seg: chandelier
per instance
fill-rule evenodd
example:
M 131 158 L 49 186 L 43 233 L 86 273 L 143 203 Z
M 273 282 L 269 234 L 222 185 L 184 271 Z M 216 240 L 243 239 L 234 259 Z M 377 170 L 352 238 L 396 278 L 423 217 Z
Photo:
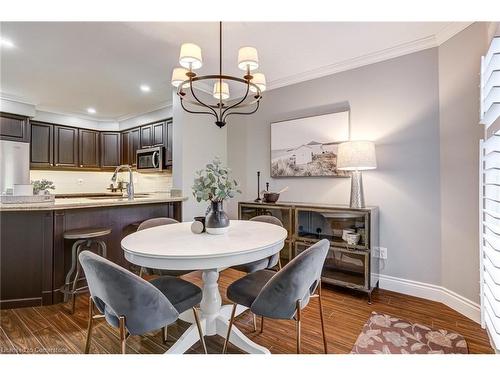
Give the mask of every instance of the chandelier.
M 257 50 L 253 47 L 240 47 L 238 54 L 238 68 L 246 72 L 242 78 L 223 74 L 222 69 L 222 22 L 219 22 L 219 74 L 206 75 L 198 76 L 194 71 L 201 68 L 203 64 L 201 49 L 198 45 L 191 43 L 184 43 L 181 47 L 179 61 L 180 67 L 174 68 L 171 83 L 176 88 L 182 108 L 187 112 L 195 114 L 205 114 L 214 116 L 216 125 L 221 128 L 225 126 L 228 116 L 235 115 L 249 115 L 254 113 L 258 110 L 263 91 L 266 89 L 266 80 L 263 73 L 253 73 L 259 66 Z M 236 84 L 241 86 L 241 90 L 236 91 L 244 93 L 242 97 L 231 98 L 229 88 L 229 81 L 233 86 Z M 208 91 L 205 85 L 199 83 L 203 81 L 213 84 L 213 90 Z M 205 99 L 209 91 L 208 99 Z

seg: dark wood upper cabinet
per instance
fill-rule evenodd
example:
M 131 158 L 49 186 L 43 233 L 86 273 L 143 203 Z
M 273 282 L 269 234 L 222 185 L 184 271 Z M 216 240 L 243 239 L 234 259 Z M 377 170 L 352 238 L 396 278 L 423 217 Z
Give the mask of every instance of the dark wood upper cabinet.
M 121 134 L 118 132 L 101 132 L 101 168 L 114 168 L 119 165 L 121 161 Z
M 78 129 L 76 128 L 54 125 L 54 162 L 56 167 L 78 167 Z
M 157 123 L 152 125 L 152 146 L 166 146 L 165 142 L 167 137 L 165 132 L 167 132 L 165 122 L 160 122 L 162 123 Z
M 140 128 L 135 128 L 130 131 L 130 145 L 131 145 L 130 149 L 131 155 L 129 160 L 129 164 L 133 165 L 131 166 L 136 166 L 136 153 L 137 151 L 140 147 Z
M 131 149 L 130 144 L 131 134 L 130 130 L 122 133 L 121 142 L 122 143 L 121 150 L 121 164 L 126 164 L 130 165 Z
M 141 148 L 145 148 L 150 147 L 153 145 L 153 125 L 149 125 L 141 126 L 140 129 L 140 144 Z
M 5 140 L 23 142 L 30 142 L 29 120 L 26 117 L 17 115 L 4 113 L 0 113 L 0 139 Z
M 53 125 L 44 123 L 31 122 L 31 133 L 30 156 L 30 162 L 31 166 L 37 168 L 50 167 L 54 166 L 53 151 Z
M 140 147 L 140 128 L 135 128 L 122 132 L 122 164 L 127 164 L 132 166 L 136 166 L 136 152 Z
M 79 149 L 79 168 L 100 168 L 100 157 L 99 132 L 97 131 L 85 129 L 78 129 Z
M 165 153 L 165 159 L 167 167 L 172 165 L 173 153 L 173 124 L 172 120 L 168 120 L 166 124 L 166 132 Z

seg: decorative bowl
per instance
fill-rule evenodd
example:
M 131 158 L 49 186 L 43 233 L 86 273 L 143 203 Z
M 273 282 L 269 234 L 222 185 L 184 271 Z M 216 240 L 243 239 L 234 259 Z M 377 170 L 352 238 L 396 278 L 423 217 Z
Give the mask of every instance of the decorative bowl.
M 263 201 L 266 203 L 274 203 L 278 201 L 280 195 L 279 193 L 265 192 L 263 195 Z

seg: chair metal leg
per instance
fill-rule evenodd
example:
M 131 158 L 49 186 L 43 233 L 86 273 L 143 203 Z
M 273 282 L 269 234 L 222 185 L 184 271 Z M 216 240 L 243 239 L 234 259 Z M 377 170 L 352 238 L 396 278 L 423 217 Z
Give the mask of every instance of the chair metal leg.
M 197 327 L 201 343 L 202 343 L 203 349 L 205 354 L 208 354 L 205 341 L 204 339 L 204 335 L 202 329 L 201 324 L 198 313 L 195 307 L 193 307 L 193 312 Z
M 85 350 L 85 354 L 88 354 L 90 351 L 93 324 L 94 314 L 94 302 L 92 298 L 93 297 L 89 297 L 89 313 L 88 324 L 86 341 Z
M 225 354 L 227 349 L 227 347 L 229 340 L 233 323 L 234 318 L 235 316 L 237 305 L 238 304 L 234 303 L 231 315 L 229 322 L 228 330 L 226 338 L 224 344 L 222 354 Z
M 144 272 L 144 267 L 141 266 L 139 273 L 139 277 L 141 277 L 142 279 Z
M 261 316 L 261 320 L 260 333 L 263 333 L 264 325 L 264 316 Z
M 281 259 L 279 256 L 278 261 L 278 270 L 281 270 L 282 268 Z
M 101 240 L 97 241 L 96 241 L 101 250 L 99 255 L 100 255 L 105 258 L 107 258 L 107 246 L 105 242 Z
M 126 354 L 126 341 L 127 337 L 125 323 L 125 317 L 121 316 L 119 318 L 120 344 L 121 346 L 121 352 L 122 354 Z
M 166 344 L 168 340 L 168 327 L 166 326 L 162 328 L 162 335 L 163 343 Z
M 253 313 L 252 312 L 253 322 L 254 332 L 257 332 L 257 319 L 255 314 Z
M 297 354 L 300 354 L 301 350 L 301 316 L 300 301 L 299 299 L 296 303 L 296 318 L 295 316 L 296 322 L 296 350 Z
M 72 248 L 72 263 L 70 269 L 66 275 L 65 279 L 65 283 L 63 288 L 67 289 L 69 292 L 70 288 L 71 282 L 71 277 L 75 271 L 76 267 L 77 267 L 78 261 L 77 251 L 80 245 L 86 242 L 86 240 L 78 240 L 73 243 Z M 64 302 L 68 301 L 69 294 L 65 292 L 64 297 Z
M 321 325 L 323 341 L 324 349 L 325 354 L 328 354 L 327 343 L 325 331 L 324 321 L 322 305 L 322 300 L 321 285 L 321 281 L 320 279 L 318 286 L 318 294 L 319 308 Z

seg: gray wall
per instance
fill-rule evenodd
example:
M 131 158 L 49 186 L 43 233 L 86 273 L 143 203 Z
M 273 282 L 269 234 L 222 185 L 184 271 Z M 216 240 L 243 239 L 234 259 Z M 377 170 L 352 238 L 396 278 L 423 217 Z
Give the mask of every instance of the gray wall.
M 479 160 L 479 142 L 484 130 L 479 124 L 479 111 L 480 57 L 487 49 L 487 23 L 476 23 L 439 47 L 439 88 L 440 110 L 440 138 L 441 142 L 440 155 L 441 183 L 441 243 L 442 265 L 442 285 L 473 301 L 479 301 L 479 241 L 478 218 L 479 202 L 478 198 L 479 186 L 478 172 Z
M 189 197 L 188 201 L 184 202 L 183 207 L 183 221 L 190 221 L 196 216 L 204 215 L 208 204 L 205 202 L 200 203 L 196 202 L 192 196 L 192 186 L 196 171 L 204 168 L 208 162 L 212 160 L 218 155 L 225 164 L 227 160 L 227 127 L 220 129 L 215 125 L 212 117 L 207 115 L 193 115 L 186 112 L 182 109 L 177 95 L 173 91 L 173 117 L 174 121 L 173 152 L 173 179 L 172 183 L 174 188 L 182 189 L 184 195 Z
M 228 126 L 228 162 L 243 185 L 244 194 L 241 199 L 254 199 L 256 194 L 256 170 L 262 171 L 263 182 L 269 181 L 274 190 L 289 185 L 290 191 L 282 195 L 282 200 L 345 204 L 349 201 L 350 180 L 345 178 L 302 178 L 270 179 L 270 122 L 311 114 L 319 114 L 330 111 L 337 106 L 343 108 L 348 101 L 351 108 L 351 139 L 366 139 L 376 141 L 379 169 L 364 173 L 365 196 L 367 204 L 380 206 L 380 245 L 388 248 L 388 258 L 382 272 L 388 275 L 435 284 L 441 283 L 440 192 L 438 70 L 438 50 L 434 48 L 326 77 L 278 89 L 265 93 L 261 109 L 253 116 L 232 118 Z M 236 204 L 232 202 L 230 214 L 236 218 Z

